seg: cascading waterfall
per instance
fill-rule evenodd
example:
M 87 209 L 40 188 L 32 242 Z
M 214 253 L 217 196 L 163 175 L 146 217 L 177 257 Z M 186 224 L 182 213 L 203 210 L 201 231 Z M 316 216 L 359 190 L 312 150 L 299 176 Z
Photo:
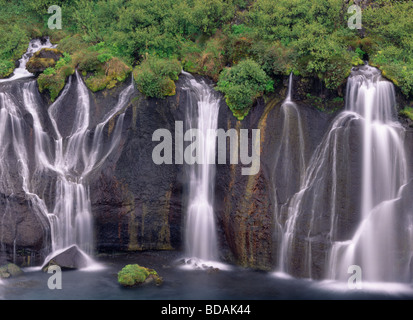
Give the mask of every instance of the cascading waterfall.
M 4 79 L 0 79 L 0 83 L 30 77 L 34 75 L 26 70 L 26 65 L 31 56 L 36 52 L 44 48 L 51 48 L 55 47 L 50 41 L 48 37 L 44 39 L 34 39 L 30 41 L 29 46 L 26 52 L 19 61 L 19 66 L 14 70 L 12 75 L 8 78 Z
M 53 246 L 54 250 L 66 247 L 72 244 L 78 244 L 86 253 L 91 253 L 93 246 L 92 220 L 90 202 L 90 197 L 87 182 L 88 175 L 95 169 L 99 167 L 118 144 L 120 137 L 124 114 L 119 115 L 107 149 L 103 150 L 103 129 L 109 120 L 125 106 L 134 88 L 132 83 L 120 94 L 118 102 L 103 118 L 94 129 L 92 144 L 87 144 L 91 132 L 90 125 L 90 101 L 87 89 L 79 74 L 76 72 L 76 91 L 78 95 L 74 108 L 75 115 L 71 131 L 68 137 L 64 137 L 59 130 L 57 116 L 64 106 L 59 99 L 49 107 L 49 116 L 53 125 L 57 138 L 54 145 L 56 150 L 54 167 L 58 175 L 56 186 L 56 196 L 54 210 L 49 216 L 54 236 Z M 67 91 L 63 91 L 61 99 L 66 95 Z M 67 89 L 71 85 L 69 81 Z
M 403 141 L 404 131 L 400 124 L 394 121 L 394 115 L 395 95 L 393 85 L 388 81 L 383 80 L 378 70 L 368 66 L 353 72 L 348 81 L 347 94 L 347 109 L 360 115 L 363 120 L 363 137 L 362 190 L 361 221 L 352 239 L 344 242 L 334 242 L 330 262 L 330 278 L 341 279 L 350 265 L 359 265 L 363 273 L 363 279 L 370 281 L 409 281 L 409 258 L 412 252 L 411 233 L 412 225 L 400 226 L 397 221 L 400 217 L 394 205 L 395 201 L 399 198 L 402 187 L 407 183 L 407 165 Z M 404 233 L 407 227 L 407 238 Z
M 210 87 L 203 81 L 199 82 L 188 73 L 184 72 L 186 84 L 186 90 L 188 90 L 188 97 L 190 106 L 187 110 L 187 127 L 197 129 L 203 138 L 198 141 L 197 152 L 200 152 L 200 164 L 195 164 L 190 166 L 189 177 L 189 192 L 185 231 L 186 255 L 192 259 L 200 259 L 203 261 L 213 261 L 217 259 L 218 255 L 214 209 L 215 164 L 211 164 L 211 159 L 215 159 L 216 142 L 215 131 L 217 127 L 220 100 Z
M 273 179 L 275 187 L 275 212 L 274 216 L 276 233 L 277 238 L 273 240 L 278 244 L 282 242 L 283 230 L 283 226 L 285 222 L 285 211 L 284 207 L 287 203 L 289 198 L 297 191 L 304 176 L 306 167 L 304 135 L 300 111 L 292 99 L 293 83 L 293 74 L 291 73 L 289 77 L 287 95 L 280 108 L 283 119 L 282 126 L 283 124 L 282 133 L 274 162 Z M 282 254 L 278 264 L 278 271 L 283 264 L 282 258 Z
M 0 158 L 0 173 L 3 194 L 11 194 L 22 191 L 31 202 L 31 206 L 42 223 L 46 234 L 50 234 L 51 252 L 76 244 L 83 251 L 90 254 L 94 249 L 92 218 L 88 179 L 91 173 L 99 168 L 118 144 L 120 140 L 124 114 L 122 112 L 134 90 L 133 81 L 120 93 L 117 104 L 106 113 L 93 128 L 91 120 L 91 104 L 88 91 L 78 72 L 70 78 L 58 99 L 49 107 L 47 115 L 43 111 L 37 91 L 36 80 L 28 80 L 24 82 L 15 82 L 10 80 L 2 86 L 10 86 L 0 93 L 0 154 L 4 155 Z M 47 204 L 38 186 L 42 176 L 51 177 L 55 187 L 54 198 Z M 62 128 L 70 127 L 70 120 L 58 118 L 67 106 L 62 102 L 70 91 L 75 91 L 76 95 L 70 110 L 72 116 L 71 129 L 63 135 Z M 26 122 L 23 116 L 28 113 L 33 121 L 34 157 L 29 157 L 29 147 L 25 133 Z M 118 113 L 120 113 L 108 139 L 103 133 L 104 126 Z M 21 185 L 17 186 L 9 172 L 11 167 L 16 165 L 9 160 L 17 162 Z M 46 121 L 51 127 L 52 134 L 46 130 Z M 14 157 L 10 157 L 10 150 L 14 150 Z M 10 88 L 18 87 L 16 92 Z M 29 50 L 34 46 L 30 43 Z
M 393 206 L 402 188 L 407 182 L 407 171 L 406 158 L 403 147 L 403 129 L 399 123 L 395 121 L 395 98 L 393 85 L 381 77 L 379 70 L 366 65 L 353 70 L 348 80 L 346 99 L 346 109 L 336 117 L 322 141 L 315 151 L 307 168 L 300 190 L 289 201 L 279 257 L 281 271 L 302 277 L 347 280 L 349 276 L 347 272 L 349 265 L 359 265 L 363 272 L 363 281 L 406 281 L 409 265 L 409 259 L 400 259 L 401 256 L 410 257 L 413 244 L 403 241 L 410 238 L 412 226 L 405 226 L 407 236 L 399 236 L 400 225 L 396 223 L 397 215 Z M 353 229 L 347 227 L 351 224 L 355 225 Z

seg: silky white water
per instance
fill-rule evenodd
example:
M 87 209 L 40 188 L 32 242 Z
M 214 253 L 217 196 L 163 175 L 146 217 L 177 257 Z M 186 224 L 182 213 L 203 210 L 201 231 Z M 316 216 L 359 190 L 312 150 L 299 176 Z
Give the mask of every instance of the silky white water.
M 305 151 L 305 141 L 301 116 L 300 112 L 296 103 L 292 100 L 293 84 L 293 74 L 291 73 L 289 77 L 287 93 L 286 97 L 280 107 L 280 113 L 283 117 L 282 128 L 282 132 L 274 163 L 273 180 L 276 186 L 274 191 L 275 195 L 275 212 L 274 214 L 276 237 L 275 241 L 279 244 L 283 243 L 286 233 L 283 232 L 286 217 L 285 213 L 288 197 L 298 191 L 296 181 L 300 183 L 305 175 L 306 166 Z M 278 248 L 281 251 L 279 260 L 277 270 L 283 272 L 282 267 L 284 263 L 283 245 Z M 276 181 L 282 181 L 281 185 Z
M 185 229 L 185 235 L 186 255 L 194 261 L 215 261 L 218 257 L 217 239 L 215 222 L 214 207 L 215 164 L 211 164 L 210 158 L 215 156 L 216 144 L 215 130 L 217 126 L 220 100 L 212 88 L 202 81 L 198 81 L 188 73 L 184 72 L 186 84 L 185 88 L 188 92 L 189 103 L 187 112 L 187 127 L 198 129 L 204 139 L 200 139 L 197 150 L 200 154 L 200 164 L 191 165 L 189 169 L 189 190 Z
M 98 121 L 96 126 L 91 126 L 91 101 L 88 90 L 78 72 L 73 76 L 69 77 L 68 82 L 58 98 L 45 113 L 37 92 L 36 80 L 15 83 L 12 78 L 4 85 L 8 86 L 0 95 L 0 164 L 1 190 L 5 195 L 23 191 L 30 201 L 32 209 L 43 224 L 46 236 L 50 236 L 51 248 L 46 251 L 54 252 L 75 244 L 85 253 L 90 254 L 94 251 L 93 224 L 88 180 L 91 173 L 99 168 L 119 143 L 124 116 L 123 112 L 117 117 L 115 125 L 109 137 L 104 137 L 103 130 L 107 123 L 126 106 L 134 90 L 133 81 L 120 93 L 117 103 Z M 52 203 L 46 203 L 39 187 L 42 177 L 48 177 L 54 188 Z M 26 123 L 23 117 L 27 114 L 31 114 L 34 151 L 29 152 Z M 59 116 L 68 106 L 62 102 L 70 92 L 75 98 L 71 100 L 70 111 L 73 120 L 59 119 Z M 17 162 L 20 185 L 16 185 L 16 179 L 9 172 L 8 168 L 15 166 Z M 62 134 L 63 126 L 68 133 Z M 31 42 L 29 50 L 35 45 Z M 46 130 L 46 122 L 50 124 Z M 34 159 L 28 155 L 33 153 Z
M 395 118 L 395 95 L 393 85 L 382 77 L 378 69 L 366 65 L 353 70 L 348 80 L 346 96 L 346 108 L 333 121 L 327 133 L 315 151 L 307 167 L 299 190 L 289 201 L 285 208 L 286 222 L 282 225 L 283 234 L 278 255 L 279 267 L 278 271 L 310 278 L 318 277 L 346 281 L 349 277 L 348 268 L 354 264 L 361 268 L 363 281 L 376 282 L 410 282 L 411 255 L 413 251 L 412 222 L 396 209 L 408 176 L 404 146 L 404 130 Z M 345 194 L 352 195 L 353 203 L 345 198 Z M 408 221 L 402 226 L 400 221 Z
M 404 230 L 397 222 L 399 215 L 394 205 L 403 187 L 407 182 L 407 166 L 403 140 L 404 130 L 399 123 L 395 121 L 395 94 L 393 84 L 383 79 L 380 73 L 376 68 L 366 66 L 357 71 L 353 71 L 352 75 L 348 80 L 346 109 L 360 115 L 363 122 L 363 133 L 362 194 L 361 221 L 352 239 L 345 242 L 335 242 L 333 246 L 330 261 L 330 277 L 336 279 L 344 279 L 343 275 L 350 265 L 359 265 L 363 273 L 363 279 L 369 281 L 409 281 L 409 258 L 413 248 L 411 226 L 406 226 L 410 231 L 405 239 Z

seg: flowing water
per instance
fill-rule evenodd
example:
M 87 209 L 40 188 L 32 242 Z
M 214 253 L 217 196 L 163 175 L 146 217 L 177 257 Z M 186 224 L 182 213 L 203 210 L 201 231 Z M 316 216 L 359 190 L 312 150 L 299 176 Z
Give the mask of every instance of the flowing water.
M 299 191 L 290 199 L 286 213 L 287 217 L 279 253 L 280 271 L 309 278 L 323 278 L 345 280 L 349 278 L 348 269 L 353 264 L 361 267 L 364 281 L 408 281 L 412 246 L 412 225 L 401 226 L 397 220 L 402 218 L 397 213 L 395 204 L 407 180 L 407 167 L 403 144 L 404 130 L 395 119 L 395 97 L 393 85 L 381 77 L 380 70 L 367 65 L 353 70 L 348 80 L 346 99 L 346 109 L 336 117 L 327 133 L 314 153 L 308 166 Z M 356 225 L 353 229 L 345 225 Z
M 34 39 L 30 41 L 29 46 L 25 54 L 21 58 L 18 62 L 18 67 L 14 70 L 12 75 L 8 78 L 4 79 L 0 79 L 0 83 L 5 82 L 11 81 L 24 78 L 31 77 L 34 75 L 26 70 L 26 64 L 32 55 L 43 48 L 53 48 L 55 47 L 50 41 L 48 37 L 44 39 Z
M 188 93 L 187 124 L 188 129 L 198 129 L 199 134 L 198 137 L 202 137 L 197 143 L 195 152 L 199 152 L 199 162 L 190 166 L 189 171 L 189 191 L 185 231 L 186 254 L 193 259 L 200 259 L 203 261 L 215 261 L 218 257 L 218 253 L 214 212 L 214 195 L 215 173 L 215 163 L 216 140 L 214 130 L 217 129 L 217 125 L 220 101 L 217 95 L 209 85 L 202 81 L 198 81 L 188 73 L 182 72 L 185 76 L 186 86 Z
M 300 108 L 293 100 L 293 78 L 290 74 L 287 96 L 280 108 L 283 125 L 274 164 L 272 179 L 280 184 L 274 187 L 276 205 L 275 220 L 278 248 L 277 270 L 284 274 L 283 278 L 239 268 L 232 272 L 182 274 L 175 266 L 177 253 L 143 253 L 132 257 L 134 263 L 153 263 L 168 279 L 161 290 L 150 288 L 133 291 L 121 290 L 113 275 L 132 258 L 121 260 L 106 258 L 110 271 L 99 271 L 90 276 L 84 270 L 65 273 L 65 288 L 58 298 L 72 298 L 82 291 L 84 298 L 111 299 L 125 298 L 140 299 L 218 298 L 247 299 L 351 297 L 386 297 L 386 294 L 347 292 L 332 288 L 328 281 L 312 282 L 284 277 L 286 273 L 314 279 L 348 280 L 348 266 L 359 265 L 363 273 L 363 280 L 370 282 L 412 282 L 413 222 L 411 212 L 408 173 L 403 143 L 404 130 L 395 119 L 395 97 L 393 85 L 382 78 L 378 69 L 366 66 L 353 70 L 348 80 L 345 110 L 336 117 L 310 159 L 306 159 L 306 142 Z M 25 199 L 45 232 L 46 253 L 58 252 L 74 244 L 86 253 L 93 253 L 93 224 L 89 185 L 90 179 L 117 147 L 120 141 L 125 109 L 134 90 L 133 81 L 120 93 L 116 104 L 103 112 L 97 113 L 86 86 L 78 73 L 70 77 L 58 99 L 46 110 L 35 81 L 23 66 L 34 51 L 52 44 L 33 40 L 13 76 L 0 84 L 0 193 L 5 195 L 6 204 L 0 220 L 14 215 L 12 199 L 17 196 Z M 197 129 L 199 133 L 191 145 L 195 148 L 199 162 L 188 166 L 188 195 L 185 225 L 185 255 L 191 266 L 225 266 L 216 262 L 219 258 L 214 208 L 216 136 L 220 101 L 219 96 L 208 84 L 183 71 L 184 88 L 187 92 L 186 129 Z M 56 298 L 56 292 L 45 288 L 48 274 L 27 270 L 26 279 L 0 282 L 0 298 L 40 298 Z M 11 230 L 0 230 L 2 244 L 3 236 Z M 403 298 L 410 298 L 412 293 L 410 289 Z M 109 128 L 110 119 L 114 124 Z
M 293 74 L 291 73 L 289 78 L 287 95 L 280 108 L 280 114 L 283 118 L 282 126 L 282 133 L 276 153 L 272 178 L 275 186 L 275 223 L 276 237 L 275 241 L 277 244 L 282 242 L 284 234 L 283 229 L 286 220 L 285 207 L 288 203 L 288 199 L 298 191 L 306 170 L 305 144 L 305 140 L 300 111 L 296 103 L 292 100 L 293 82 Z M 283 260 L 284 254 L 280 254 L 277 270 L 282 271 Z M 281 246 L 280 250 L 284 250 Z
M 94 250 L 92 218 L 88 180 L 91 173 L 102 165 L 105 160 L 119 143 L 123 121 L 123 112 L 118 117 L 109 138 L 104 137 L 103 130 L 109 120 L 126 106 L 134 89 L 133 82 L 120 93 L 117 103 L 98 120 L 96 125 L 92 125 L 91 112 L 91 102 L 88 90 L 77 71 L 69 80 L 59 97 L 48 109 L 46 113 L 37 89 L 36 80 L 16 81 L 12 78 L 2 86 L 0 94 L 0 155 L 0 169 L 2 188 L 1 192 L 7 195 L 21 193 L 30 201 L 31 208 L 42 223 L 45 235 L 50 235 L 51 248 L 45 248 L 46 252 L 59 250 L 74 244 L 89 255 Z M 44 183 L 53 183 L 51 201 L 45 201 Z M 32 120 L 33 150 L 29 144 L 30 136 L 27 126 L 28 114 Z M 10 169 L 18 162 L 19 185 L 16 185 L 16 178 Z M 30 43 L 28 52 L 32 53 L 33 48 L 37 45 L 38 39 Z M 72 93 L 70 106 L 63 102 L 70 92 Z M 15 72 L 15 74 L 24 74 L 24 72 Z M 22 59 L 27 59 L 26 54 Z M 48 176 L 48 181 L 43 180 Z M 60 115 L 65 115 L 63 119 Z
M 402 218 L 394 204 L 399 197 L 403 186 L 407 183 L 407 166 L 403 140 L 404 130 L 395 119 L 395 95 L 393 85 L 388 81 L 384 81 L 377 69 L 367 66 L 361 69 L 353 72 L 348 81 L 347 94 L 347 109 L 361 116 L 363 123 L 363 131 L 361 139 L 363 140 L 362 171 L 362 190 L 361 221 L 353 237 L 345 242 L 335 242 L 333 246 L 330 262 L 331 277 L 340 279 L 346 268 L 351 265 L 359 265 L 363 271 L 363 279 L 370 281 L 407 281 L 411 280 L 409 260 L 413 247 L 412 238 L 412 224 L 400 226 L 398 220 Z

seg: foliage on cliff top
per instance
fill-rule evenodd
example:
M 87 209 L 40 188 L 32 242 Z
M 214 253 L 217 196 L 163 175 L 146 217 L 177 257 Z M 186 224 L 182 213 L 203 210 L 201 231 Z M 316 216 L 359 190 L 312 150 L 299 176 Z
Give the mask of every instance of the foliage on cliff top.
M 146 56 L 155 56 L 166 61 L 181 61 L 184 70 L 205 75 L 217 81 L 225 66 L 231 67 L 246 59 L 255 60 L 269 76 L 274 79 L 292 72 L 297 75 L 319 77 L 329 89 L 335 89 L 344 85 L 351 66 L 367 58 L 375 65 L 407 95 L 413 96 L 413 70 L 412 53 L 413 43 L 412 26 L 413 3 L 409 1 L 377 0 L 369 2 L 370 6 L 362 10 L 362 22 L 364 33 L 348 29 L 347 22 L 352 13 L 347 13 L 347 7 L 353 3 L 340 0 L 254 0 L 181 0 L 92 0 L 24 0 L 17 2 L 0 0 L 2 11 L 0 15 L 0 77 L 8 76 L 14 67 L 14 63 L 26 49 L 28 40 L 33 36 L 46 35 L 59 44 L 60 49 L 75 57 L 78 53 L 85 53 L 91 59 L 88 68 L 107 62 L 110 56 L 117 58 L 129 67 L 145 64 Z M 51 5 L 62 6 L 62 30 L 52 30 L 47 27 L 48 14 L 46 9 Z M 93 90 L 114 85 L 114 79 L 109 80 L 95 70 L 88 71 L 88 86 Z M 89 47 L 100 53 L 96 55 L 87 52 Z M 151 74 L 146 72 L 147 81 Z
M 134 78 L 138 88 L 145 96 L 149 97 L 162 98 L 166 96 L 175 95 L 175 85 L 174 81 L 178 80 L 178 76 L 182 69 L 182 67 L 179 61 L 175 59 L 163 59 L 153 55 L 147 55 L 144 61 L 133 70 Z
M 233 113 L 238 120 L 242 120 L 252 106 L 255 100 L 265 92 L 269 92 L 273 91 L 274 81 L 270 79 L 257 62 L 247 59 L 248 60 L 243 60 L 233 67 L 224 69 L 221 73 L 217 85 L 217 89 L 225 94 L 226 101 Z

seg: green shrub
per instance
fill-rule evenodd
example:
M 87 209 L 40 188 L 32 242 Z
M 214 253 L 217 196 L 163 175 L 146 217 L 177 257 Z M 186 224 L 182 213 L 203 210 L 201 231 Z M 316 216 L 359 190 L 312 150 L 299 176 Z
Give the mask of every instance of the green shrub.
M 406 117 L 413 121 L 413 107 L 406 107 L 398 113 L 401 113 L 399 114 Z
M 184 48 L 181 54 L 183 54 L 183 67 L 185 71 L 207 76 L 216 81 L 218 80 L 219 74 L 223 69 L 226 63 L 226 57 L 225 53 L 227 40 L 225 36 L 218 32 L 216 35 L 208 39 L 202 47 L 196 45 L 192 43 L 185 43 Z
M 66 52 L 70 54 L 72 54 L 81 50 L 87 47 L 87 43 L 83 40 L 81 36 L 77 34 L 74 34 L 76 35 L 66 37 L 59 42 L 58 47 L 61 51 Z
M 267 75 L 257 62 L 247 59 L 232 67 L 224 69 L 220 75 L 217 85 L 217 89 L 225 94 L 227 104 L 238 119 L 241 120 L 247 115 L 255 100 L 265 92 L 269 92 L 273 91 L 273 86 L 274 82 Z
M 56 72 L 55 68 L 51 67 L 48 68 L 43 71 L 43 74 L 47 75 L 51 75 L 56 74 Z
M 15 67 L 15 65 L 12 60 L 0 60 L 0 78 L 3 78 L 9 76 L 13 71 Z
M 175 86 L 174 81 L 178 80 L 178 76 L 182 69 L 181 63 L 174 59 L 163 59 L 156 56 L 148 55 L 144 61 L 134 69 L 134 78 L 138 88 L 147 97 L 163 98 L 166 96 L 175 94 Z
M 99 54 L 98 52 L 88 51 L 89 50 L 85 50 L 81 52 L 78 58 L 78 67 L 79 71 L 83 71 L 90 72 L 98 71 L 101 67 L 102 63 L 97 58 Z
M 50 95 L 51 101 L 53 101 L 56 99 L 60 92 L 63 88 L 65 84 L 65 80 L 66 78 L 57 73 L 55 74 L 47 74 L 41 73 L 37 80 L 40 92 L 44 92 L 46 90 L 48 91 Z
M 103 54 L 99 54 L 97 57 L 97 58 L 99 61 L 99 62 L 103 63 L 109 61 L 112 57 L 112 55 L 107 53 L 101 53 Z

